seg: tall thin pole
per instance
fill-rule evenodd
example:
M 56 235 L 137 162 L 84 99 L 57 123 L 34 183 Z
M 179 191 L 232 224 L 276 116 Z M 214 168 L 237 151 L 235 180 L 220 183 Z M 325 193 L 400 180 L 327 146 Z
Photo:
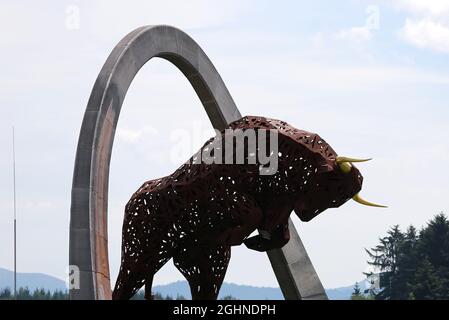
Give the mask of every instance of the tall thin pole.
M 14 203 L 14 297 L 16 300 L 17 296 L 17 276 L 16 253 L 17 249 L 16 242 L 16 184 L 15 163 L 15 144 L 14 127 L 12 128 L 13 146 L 13 173 Z

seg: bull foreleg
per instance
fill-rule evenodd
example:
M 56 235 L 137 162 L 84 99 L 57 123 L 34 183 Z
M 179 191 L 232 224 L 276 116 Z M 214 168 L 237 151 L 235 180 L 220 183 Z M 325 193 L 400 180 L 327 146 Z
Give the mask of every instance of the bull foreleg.
M 243 243 L 249 248 L 258 251 L 264 251 L 281 248 L 286 244 L 287 244 L 290 238 L 290 232 L 289 234 L 288 224 L 281 224 L 271 233 L 263 230 L 259 230 L 259 235 L 246 239 Z

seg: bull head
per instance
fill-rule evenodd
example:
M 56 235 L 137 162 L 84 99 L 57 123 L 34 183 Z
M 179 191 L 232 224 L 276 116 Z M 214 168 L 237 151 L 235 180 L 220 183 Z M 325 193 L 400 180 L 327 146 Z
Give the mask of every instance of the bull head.
M 365 162 L 372 159 L 358 159 L 338 156 L 332 159 L 322 159 L 321 168 L 314 176 L 306 188 L 303 188 L 303 192 L 295 204 L 295 212 L 302 221 L 309 221 L 328 208 L 332 208 L 339 207 L 351 199 L 361 204 L 368 206 L 385 208 L 386 206 L 373 203 L 363 199 L 359 193 L 362 187 L 363 177 L 353 163 Z

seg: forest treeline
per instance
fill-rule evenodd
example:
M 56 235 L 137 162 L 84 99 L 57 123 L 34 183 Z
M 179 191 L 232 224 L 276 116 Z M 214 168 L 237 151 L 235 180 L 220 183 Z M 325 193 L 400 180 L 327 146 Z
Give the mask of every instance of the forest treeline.
M 419 231 L 413 226 L 409 226 L 405 231 L 401 231 L 398 225 L 392 227 L 385 236 L 379 239 L 379 244 L 371 249 L 365 249 L 368 256 L 368 263 L 377 273 L 366 274 L 371 285 L 367 292 L 363 292 L 357 283 L 351 299 L 402 300 L 444 300 L 449 299 L 449 222 L 446 216 L 442 213 L 437 215 Z
M 8 288 L 0 290 L 0 300 L 11 300 L 15 299 L 20 300 L 65 300 L 69 299 L 67 291 L 57 290 L 52 292 L 48 290 L 43 289 L 36 289 L 31 291 L 27 288 L 22 288 L 22 287 L 17 290 L 17 295 L 15 298 L 12 291 Z M 159 293 L 155 293 L 153 296 L 153 300 L 186 300 L 185 296 L 179 295 L 175 297 L 169 295 L 163 295 Z M 144 291 L 139 291 L 133 298 L 133 300 L 144 300 Z M 236 300 L 233 296 L 226 296 L 221 299 L 224 300 Z

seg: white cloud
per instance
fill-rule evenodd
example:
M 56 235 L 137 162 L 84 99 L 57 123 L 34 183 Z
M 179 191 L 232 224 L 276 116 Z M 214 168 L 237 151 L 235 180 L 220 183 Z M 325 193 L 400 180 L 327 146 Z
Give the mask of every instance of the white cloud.
M 370 40 L 373 36 L 375 31 L 379 29 L 379 22 L 380 18 L 379 7 L 375 5 L 371 5 L 366 7 L 365 11 L 366 15 L 365 25 L 353 27 L 348 29 L 343 29 L 339 31 L 333 35 L 335 39 L 339 39 L 355 41 L 357 42 Z
M 131 6 L 127 3 L 123 2 L 118 2 L 111 6 L 111 2 L 106 0 L 93 1 L 84 2 L 80 7 L 81 13 L 81 28 L 87 27 L 92 32 L 101 37 L 113 34 L 120 36 L 127 32 L 143 25 L 151 25 L 166 24 L 175 26 L 183 30 L 218 27 L 228 22 L 232 22 L 239 18 L 242 14 L 251 10 L 251 5 L 250 1 L 238 1 L 234 0 L 217 3 L 212 1 L 203 0 L 183 1 L 157 1 L 135 0 Z
M 117 136 L 122 140 L 129 143 L 136 143 L 140 141 L 145 135 L 156 135 L 159 133 L 157 129 L 153 127 L 149 126 L 144 126 L 146 127 L 135 129 L 126 127 L 124 128 L 119 127 L 117 130 Z
M 341 30 L 335 34 L 335 38 L 338 39 L 346 40 L 359 41 L 363 41 L 370 40 L 372 37 L 372 33 L 371 31 L 368 27 L 365 26 L 361 27 L 354 27 L 349 29 L 345 29 Z
M 407 19 L 404 26 L 400 32 L 401 37 L 408 42 L 418 47 L 431 49 L 436 51 L 449 53 L 449 28 L 441 23 L 432 20 L 428 18 L 424 19 L 418 20 Z
M 435 16 L 444 14 L 449 12 L 449 0 L 400 0 L 394 3 L 400 8 L 412 12 L 420 14 L 424 13 L 426 14 L 430 14 Z
M 411 13 L 414 17 L 409 17 L 405 20 L 405 24 L 399 31 L 400 37 L 407 42 L 417 47 L 428 49 L 438 52 L 442 52 L 449 53 L 449 0 L 401 0 L 393 3 L 393 6 L 401 10 Z

